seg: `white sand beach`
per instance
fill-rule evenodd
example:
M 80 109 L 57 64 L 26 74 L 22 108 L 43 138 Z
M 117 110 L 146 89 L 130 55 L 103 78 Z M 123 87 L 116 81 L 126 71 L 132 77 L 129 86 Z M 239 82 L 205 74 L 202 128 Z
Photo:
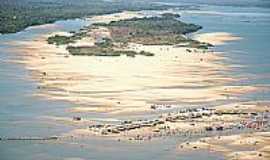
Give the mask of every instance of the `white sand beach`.
M 46 39 L 49 35 L 45 35 L 33 41 L 23 42 L 15 42 L 13 43 L 19 45 L 18 50 L 22 55 L 23 59 L 17 62 L 24 63 L 27 68 L 32 71 L 33 77 L 39 83 L 41 90 L 35 95 L 46 97 L 50 99 L 69 101 L 78 105 L 69 111 L 73 112 L 110 112 L 116 114 L 140 112 L 145 112 L 149 111 L 149 106 L 154 103 L 162 103 L 173 104 L 191 102 L 195 103 L 204 102 L 211 102 L 219 100 L 236 99 L 238 95 L 257 90 L 255 86 L 231 86 L 227 84 L 238 80 L 219 73 L 231 70 L 229 66 L 221 61 L 225 59 L 221 53 L 207 52 L 196 49 L 191 49 L 192 53 L 187 52 L 187 48 L 171 46 L 145 46 L 137 44 L 130 44 L 127 50 L 142 51 L 146 51 L 156 54 L 152 57 L 137 56 L 133 58 L 123 56 L 117 57 L 100 57 L 72 56 L 67 53 L 64 46 L 58 47 L 47 44 Z M 123 12 L 123 13 L 93 17 L 90 19 L 96 22 L 106 22 L 109 20 L 116 20 L 142 16 L 134 12 Z M 76 42 L 75 46 L 93 45 L 94 41 L 91 37 L 95 34 L 103 34 L 110 35 L 106 29 L 100 29 L 88 34 L 90 36 Z M 219 42 L 228 40 L 229 35 L 219 34 L 210 34 L 213 41 Z M 66 35 L 70 35 L 70 33 L 60 33 L 58 32 L 53 34 Z

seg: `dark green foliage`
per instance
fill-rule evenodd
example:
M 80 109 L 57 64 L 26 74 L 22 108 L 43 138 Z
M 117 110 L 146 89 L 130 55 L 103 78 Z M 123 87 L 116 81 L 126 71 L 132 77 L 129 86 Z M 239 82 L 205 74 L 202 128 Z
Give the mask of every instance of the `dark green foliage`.
M 133 11 L 137 10 L 154 9 L 166 9 L 172 6 L 154 4 L 147 1 L 137 0 L 131 0 L 129 1 L 125 0 L 121 0 L 110 2 L 99 0 L 82 0 L 78 1 L 68 0 L 1 0 L 0 5 L 0 33 L 12 33 L 20 31 L 29 26 L 45 24 L 46 23 L 52 23 L 58 20 L 63 19 L 67 19 L 78 18 L 86 16 L 112 13 L 119 12 L 125 10 L 129 10 Z
M 150 56 L 154 56 L 154 54 L 149 52 L 143 51 L 139 52 L 140 55 Z
M 208 49 L 209 47 L 213 47 L 213 45 L 209 43 L 200 42 L 198 41 L 193 40 L 191 41 L 190 41 L 189 45 L 186 46 L 189 47 L 201 49 Z
M 168 16 L 163 16 L 161 17 L 140 18 L 135 18 L 127 20 L 115 21 L 112 22 L 108 24 L 102 24 L 104 23 L 98 24 L 93 24 L 96 25 L 110 27 L 124 27 L 128 28 L 133 31 L 133 35 L 154 35 L 175 34 L 185 34 L 189 33 L 194 32 L 202 28 L 201 26 L 193 24 L 188 24 L 175 19 L 174 17 Z
M 65 36 L 57 35 L 49 37 L 47 40 L 49 44 L 61 45 L 70 44 L 68 43 L 73 43 L 77 40 L 79 40 L 86 36 L 86 32 L 73 32 L 73 35 L 71 36 Z
M 55 35 L 55 36 L 47 38 L 49 39 L 47 40 L 49 44 L 62 45 L 76 42 L 70 37 L 66 36 Z
M 110 29 L 112 36 L 113 40 L 117 42 L 123 42 L 121 43 L 132 42 L 147 45 L 173 45 L 188 41 L 191 41 L 182 35 L 189 33 L 195 32 L 202 28 L 201 26 L 193 24 L 188 24 L 180 21 L 176 19 L 180 15 L 170 13 L 166 13 L 161 15 L 161 17 L 153 17 L 137 18 L 127 19 L 129 20 L 114 21 L 108 24 L 100 23 L 94 24 L 94 26 L 104 26 Z
M 143 51 L 139 52 L 122 50 L 118 45 L 118 47 L 113 44 L 117 43 L 126 46 L 128 42 L 132 42 L 140 44 L 149 45 L 175 45 L 181 43 L 187 43 L 186 47 L 191 47 L 203 49 L 207 49 L 209 46 L 209 44 L 200 43 L 200 42 L 189 39 L 183 36 L 183 34 L 193 32 L 198 30 L 202 27 L 194 24 L 187 24 L 176 19 L 178 15 L 166 13 L 160 17 L 136 18 L 118 21 L 114 21 L 108 24 L 103 23 L 99 23 L 89 26 L 87 30 L 82 30 L 76 33 L 69 37 L 56 35 L 48 38 L 48 43 L 53 44 L 59 45 L 73 43 L 77 40 L 82 38 L 86 36 L 89 31 L 94 28 L 101 26 L 105 26 L 111 31 L 112 39 L 108 38 L 104 38 L 96 42 L 95 46 L 87 47 L 86 46 L 76 47 L 69 46 L 67 49 L 71 55 L 76 55 L 99 56 L 117 56 L 124 55 L 134 57 L 137 55 L 152 56 L 155 54 Z
M 115 50 L 112 48 L 108 48 L 96 46 L 86 47 L 74 47 L 70 46 L 66 48 L 69 52 L 71 54 L 77 56 L 75 55 L 86 56 L 118 56 L 125 55 L 131 57 L 135 57 L 136 55 L 153 56 L 155 55 L 152 53 L 147 52 L 143 51 L 139 52 L 123 50 Z
M 161 15 L 164 17 L 175 18 L 180 18 L 181 16 L 179 14 L 169 13 L 165 13 Z

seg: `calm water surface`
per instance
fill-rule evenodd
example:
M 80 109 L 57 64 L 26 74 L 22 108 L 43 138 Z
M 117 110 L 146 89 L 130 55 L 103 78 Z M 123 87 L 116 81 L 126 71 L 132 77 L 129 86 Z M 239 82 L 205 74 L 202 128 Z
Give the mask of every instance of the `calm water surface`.
M 36 28 L 28 29 L 19 33 L 0 36 L 0 137 L 37 136 L 56 135 L 74 128 L 72 126 L 61 124 L 49 123 L 39 118 L 43 116 L 75 116 L 63 111 L 73 106 L 73 104 L 59 101 L 50 101 L 37 97 L 32 96 L 37 90 L 37 85 L 35 81 L 31 79 L 30 73 L 25 69 L 23 65 L 10 62 L 21 58 L 18 55 L 12 52 L 12 44 L 7 44 L 8 41 L 21 40 L 30 40 L 41 34 L 54 32 L 58 30 L 63 31 L 77 30 L 88 23 L 81 20 L 57 21 L 57 28 L 52 27 L 48 29 Z M 198 11 L 185 11 L 181 12 L 184 21 L 200 24 L 205 28 L 199 32 L 228 32 L 243 38 L 242 40 L 228 43 L 222 46 L 216 47 L 215 50 L 223 52 L 224 56 L 229 58 L 225 62 L 234 65 L 233 71 L 229 73 L 225 73 L 228 77 L 232 76 L 241 78 L 241 81 L 231 85 L 249 85 L 263 87 L 258 92 L 244 95 L 240 100 L 261 100 L 270 101 L 270 95 L 269 89 L 270 83 L 270 56 L 269 52 L 270 32 L 270 10 L 264 8 L 230 7 L 209 6 L 205 5 Z M 206 152 L 187 153 L 186 155 L 180 154 L 175 151 L 177 144 L 182 140 L 171 138 L 156 140 L 142 144 L 138 143 L 132 144 L 101 139 L 91 138 L 84 140 L 78 140 L 66 141 L 58 143 L 42 142 L 0 142 L 0 151 L 1 159 L 6 160 L 22 159 L 20 160 L 38 159 L 42 160 L 53 159 L 97 159 L 181 159 L 186 160 L 209 159 L 222 159 L 219 155 L 211 154 L 211 155 Z M 105 117 L 110 115 L 90 115 L 92 116 Z

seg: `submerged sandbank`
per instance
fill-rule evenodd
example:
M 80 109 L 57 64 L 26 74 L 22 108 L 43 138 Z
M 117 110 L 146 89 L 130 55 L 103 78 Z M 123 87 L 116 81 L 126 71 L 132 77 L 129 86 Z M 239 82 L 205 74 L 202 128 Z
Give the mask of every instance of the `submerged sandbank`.
M 131 44 L 130 49 L 150 51 L 156 54 L 153 58 L 139 56 L 135 58 L 131 58 L 123 56 L 114 58 L 70 56 L 63 47 L 56 47 L 46 44 L 46 38 L 25 44 L 19 51 L 24 53 L 25 57 L 21 63 L 25 63 L 26 67 L 33 71 L 34 78 L 40 83 L 40 95 L 53 99 L 66 100 L 78 104 L 82 111 L 87 111 L 82 107 L 90 107 L 89 111 L 95 109 L 103 111 L 112 111 L 112 112 L 144 110 L 139 108 L 148 106 L 152 103 L 168 103 L 191 102 L 208 102 L 226 99 L 231 95 L 232 100 L 238 94 L 256 90 L 256 87 L 246 86 L 234 86 L 226 85 L 226 83 L 236 81 L 235 79 L 226 77 L 217 73 L 229 70 L 228 66 L 218 63 L 223 58 L 214 53 L 205 53 L 198 51 L 195 53 L 188 53 L 185 48 L 175 48 L 171 46 L 146 46 Z M 77 107 L 74 111 L 81 111 Z
M 75 105 L 65 111 L 70 115 L 89 115 L 93 117 L 100 114 L 120 117 L 124 115 L 129 118 L 133 118 L 133 122 L 142 122 L 145 127 L 136 128 L 137 124 L 131 126 L 127 125 L 131 130 L 112 134 L 102 131 L 108 127 L 113 127 L 122 122 L 129 123 L 129 119 L 125 120 L 108 120 L 108 122 L 83 117 L 55 117 L 51 116 L 41 117 L 53 123 L 60 123 L 77 128 L 67 133 L 63 133 L 60 137 L 67 138 L 73 137 L 84 138 L 88 136 L 98 136 L 120 140 L 137 140 L 141 141 L 166 136 L 173 136 L 190 139 L 195 139 L 199 136 L 208 136 L 212 138 L 219 134 L 224 135 L 229 134 L 229 137 L 221 137 L 225 140 L 232 137 L 233 140 L 241 139 L 245 140 L 244 132 L 253 131 L 249 134 L 257 137 L 256 129 L 246 130 L 240 127 L 246 126 L 242 122 L 250 122 L 254 120 L 253 114 L 258 115 L 269 110 L 269 105 L 257 102 L 242 102 L 241 96 L 258 90 L 257 86 L 239 85 L 234 85 L 239 79 L 227 73 L 232 70 L 231 65 L 224 62 L 223 54 L 207 50 L 165 45 L 150 45 L 146 46 L 138 44 L 130 43 L 126 49 L 138 51 L 148 51 L 156 54 L 152 57 L 138 56 L 134 58 L 124 56 L 114 57 L 98 57 L 76 56 L 69 55 L 64 46 L 58 47 L 47 44 L 46 38 L 50 35 L 42 35 L 31 41 L 13 42 L 17 47 L 17 51 L 21 58 L 15 62 L 24 64 L 38 84 L 36 96 L 40 96 L 54 100 L 61 100 L 70 102 Z M 208 144 L 195 141 L 196 148 L 184 146 L 184 151 L 191 151 L 210 146 L 230 157 L 232 153 L 240 157 L 244 154 L 257 156 L 261 153 L 263 158 L 268 155 L 263 153 L 268 149 L 270 145 L 263 145 L 256 153 L 249 151 L 243 153 L 238 141 L 235 149 L 228 148 L 222 144 Z M 197 117 L 197 112 L 193 111 L 196 116 L 178 117 L 178 111 L 182 108 L 209 106 L 214 106 L 215 113 L 210 115 L 206 114 Z M 91 36 L 79 41 L 74 45 L 89 45 L 93 43 Z M 216 37 L 216 44 L 224 43 L 226 38 L 222 34 L 220 39 Z M 127 115 L 136 115 L 140 115 L 141 119 Z M 71 35 L 65 32 L 56 34 Z M 220 125 L 223 131 L 215 132 L 217 129 L 221 130 Z M 215 131 L 211 133 L 209 126 Z M 161 123 L 153 127 L 154 123 Z M 121 17 L 113 15 L 116 19 Z M 122 125 L 119 130 L 124 130 Z
M 197 34 L 194 36 L 194 40 L 195 39 L 199 41 L 209 43 L 215 45 L 222 45 L 226 43 L 227 42 L 239 40 L 243 39 L 242 38 L 234 35 L 230 33 L 222 32 L 215 32 L 211 33 L 207 33 Z
M 183 47 L 164 45 L 149 45 L 129 44 L 127 50 L 142 51 L 146 51 L 156 54 L 152 57 L 146 57 L 140 56 L 133 58 L 124 56 L 116 57 L 96 57 L 74 56 L 69 55 L 65 49 L 65 45 L 59 47 L 47 44 L 46 38 L 50 35 L 42 35 L 41 37 L 32 41 L 24 42 L 13 42 L 18 44 L 18 50 L 23 58 L 19 62 L 25 64 L 26 68 L 32 71 L 34 79 L 39 83 L 39 92 L 37 95 L 46 97 L 50 99 L 70 101 L 78 105 L 69 110 L 73 112 L 97 112 L 126 113 L 142 112 L 149 111 L 148 105 L 159 103 L 173 104 L 186 103 L 209 103 L 217 101 L 225 101 L 229 99 L 237 99 L 237 96 L 249 92 L 256 90 L 256 87 L 250 86 L 232 86 L 228 84 L 238 80 L 234 78 L 226 76 L 224 73 L 230 70 L 230 65 L 223 63 L 224 58 L 221 53 L 215 53 L 210 50 L 190 49 Z M 90 18 L 95 22 L 106 22 L 114 19 L 126 19 L 143 16 L 141 14 L 130 12 L 125 12 L 117 14 L 107 15 Z M 93 44 L 91 37 L 86 38 L 78 41 L 73 45 Z M 63 35 L 69 35 L 69 33 L 60 33 Z M 59 32 L 54 34 L 60 34 Z

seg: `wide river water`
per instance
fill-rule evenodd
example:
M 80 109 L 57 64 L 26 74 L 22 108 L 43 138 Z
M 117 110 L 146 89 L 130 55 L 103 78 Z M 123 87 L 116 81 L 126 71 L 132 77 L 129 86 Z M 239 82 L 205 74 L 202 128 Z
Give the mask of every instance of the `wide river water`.
M 75 20 L 59 21 L 50 27 L 31 27 L 21 32 L 14 34 L 0 35 L 0 137 L 40 136 L 57 135 L 72 130 L 76 126 L 49 121 L 41 117 L 71 117 L 77 114 L 90 119 L 101 118 L 115 119 L 120 118 L 125 118 L 125 115 L 110 115 L 103 113 L 75 113 L 66 111 L 77 105 L 68 101 L 54 100 L 49 100 L 41 96 L 35 96 L 39 91 L 37 88 L 38 83 L 32 76 L 31 72 L 25 68 L 24 64 L 13 63 L 22 58 L 20 54 L 13 49 L 17 47 L 12 42 L 19 41 L 30 41 L 42 35 L 58 31 L 69 31 L 78 30 L 90 22 L 79 19 Z M 200 10 L 192 10 L 180 11 L 183 21 L 202 25 L 203 29 L 198 33 L 219 32 L 227 32 L 242 38 L 241 40 L 229 42 L 224 45 L 218 46 L 213 49 L 225 59 L 221 62 L 230 66 L 230 71 L 222 73 L 224 77 L 238 79 L 229 83 L 232 86 L 250 86 L 258 88 L 257 90 L 239 95 L 237 101 L 270 101 L 270 56 L 269 52 L 270 32 L 270 10 L 266 8 L 238 7 L 225 6 L 225 7 L 204 5 L 200 7 Z M 176 145 L 183 140 L 175 138 L 168 138 L 140 143 L 135 143 L 117 142 L 109 139 L 95 138 L 90 138 L 57 142 L 10 141 L 0 142 L 0 159 L 7 160 L 12 160 L 19 159 L 23 160 L 38 159 L 42 160 L 55 159 L 77 160 L 86 159 L 158 159 L 181 159 L 186 160 L 209 159 L 222 159 L 222 157 L 216 154 L 204 152 L 188 153 L 185 154 L 176 152 Z M 214 102 L 204 104 L 211 105 L 220 104 L 221 102 L 213 100 Z M 188 105 L 187 101 L 184 105 Z

